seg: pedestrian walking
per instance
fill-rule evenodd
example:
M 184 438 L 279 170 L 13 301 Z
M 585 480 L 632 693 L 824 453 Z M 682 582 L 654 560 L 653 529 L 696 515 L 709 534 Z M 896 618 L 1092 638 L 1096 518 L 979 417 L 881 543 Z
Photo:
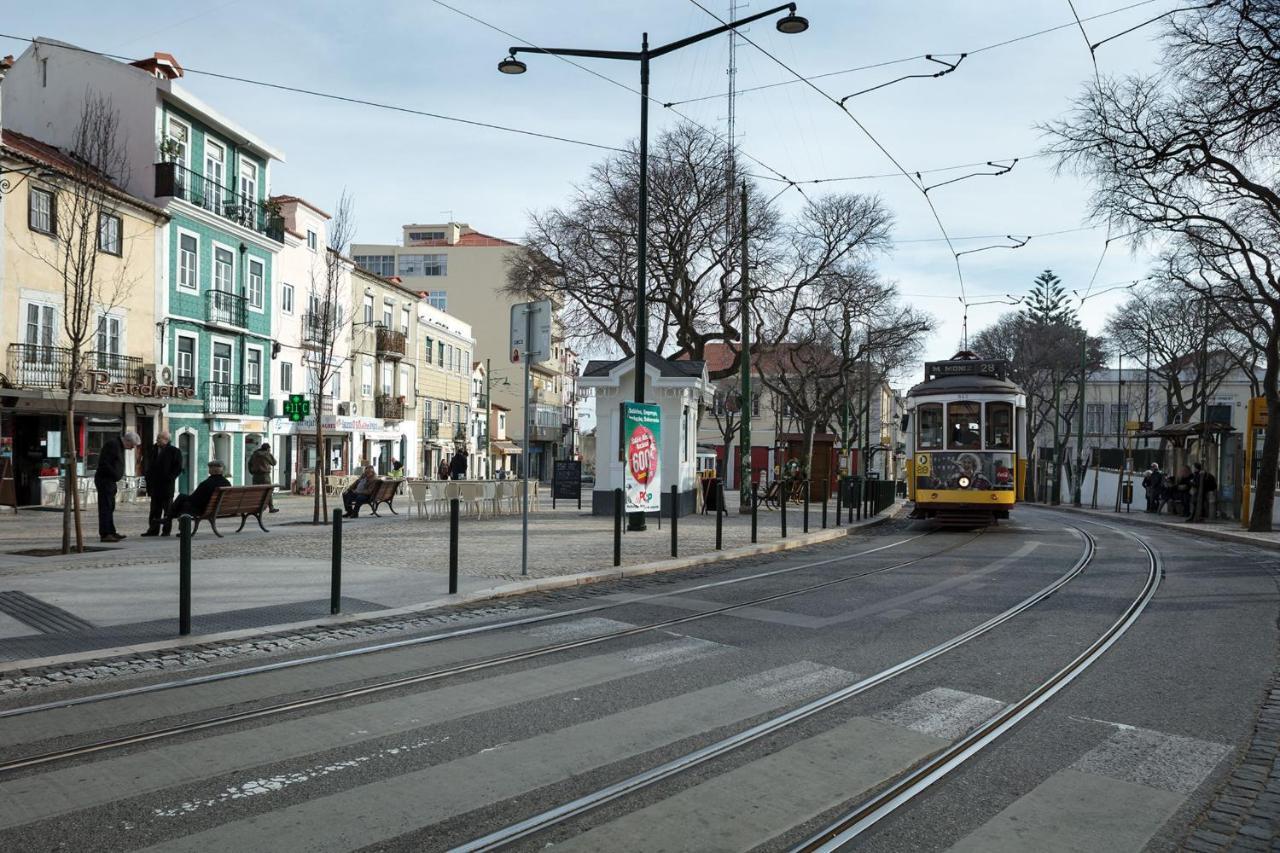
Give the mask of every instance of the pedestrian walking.
M 181 452 L 170 443 L 170 432 L 162 431 L 157 434 L 156 442 L 145 451 L 143 461 L 143 476 L 150 502 L 147 531 L 140 535 L 147 537 L 159 536 L 163 521 L 169 517 L 175 494 L 176 479 L 182 473 L 184 466 Z
M 191 494 L 179 494 L 174 500 L 170 514 L 165 518 L 161 536 L 171 536 L 172 519 L 185 515 L 199 517 L 204 513 L 219 488 L 232 486 L 231 482 L 224 476 L 225 466 L 221 461 L 214 459 L 207 463 L 208 476 L 196 488 Z
M 271 485 L 273 481 L 271 472 L 277 463 L 275 458 L 271 451 L 269 442 L 264 441 L 251 455 L 248 465 L 253 485 Z M 273 488 L 268 499 L 270 513 L 278 512 L 278 508 L 274 507 Z
M 437 478 L 441 480 L 446 480 L 450 479 L 450 462 L 442 456 L 442 457 L 437 469 Z
M 118 542 L 127 537 L 115 529 L 114 517 L 117 489 L 117 484 L 125 475 L 124 450 L 131 450 L 140 444 L 140 438 L 135 431 L 127 431 L 121 436 L 111 436 L 104 443 L 99 453 L 98 465 L 95 471 L 94 482 L 97 493 L 98 521 L 100 540 L 108 543 Z
M 1153 462 L 1142 481 L 1146 496 L 1146 513 L 1158 513 L 1164 476 L 1160 469 L 1159 464 Z
M 467 472 L 467 454 L 465 449 L 458 448 L 449 464 L 449 475 L 452 480 L 460 480 L 465 479 Z

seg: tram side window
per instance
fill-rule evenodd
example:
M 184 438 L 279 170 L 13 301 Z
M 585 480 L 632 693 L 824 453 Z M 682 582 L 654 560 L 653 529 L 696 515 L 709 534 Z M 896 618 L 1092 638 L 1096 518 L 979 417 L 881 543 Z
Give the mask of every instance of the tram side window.
M 942 404 L 923 404 L 917 407 L 916 413 L 917 423 L 917 450 L 941 449 L 943 445 L 943 409 Z
M 990 450 L 1013 450 L 1013 407 L 1011 403 L 1003 402 L 987 402 L 986 407 L 986 448 Z
M 948 427 L 948 448 L 958 450 L 979 449 L 981 444 L 980 417 L 981 404 L 977 402 L 952 402 L 947 405 Z

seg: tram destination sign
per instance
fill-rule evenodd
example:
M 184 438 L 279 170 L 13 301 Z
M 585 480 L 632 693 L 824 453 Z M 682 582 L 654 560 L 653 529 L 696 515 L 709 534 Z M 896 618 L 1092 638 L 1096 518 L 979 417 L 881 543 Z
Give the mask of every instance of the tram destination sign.
M 984 376 L 1005 379 L 1008 367 L 1007 361 L 997 359 L 971 360 L 954 360 L 926 363 L 926 379 L 931 380 L 948 376 Z

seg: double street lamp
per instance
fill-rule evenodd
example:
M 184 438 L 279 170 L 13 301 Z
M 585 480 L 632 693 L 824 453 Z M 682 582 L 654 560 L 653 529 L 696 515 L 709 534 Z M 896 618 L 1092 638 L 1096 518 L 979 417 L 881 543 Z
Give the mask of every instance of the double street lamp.
M 511 46 L 508 56 L 498 63 L 498 70 L 505 74 L 518 75 L 527 72 L 527 64 L 516 57 L 520 53 L 538 53 L 552 55 L 632 61 L 640 62 L 640 95 L 641 99 L 639 169 L 639 213 L 638 217 L 635 349 L 635 402 L 644 403 L 645 360 L 647 348 L 647 314 L 646 295 L 648 207 L 648 134 L 649 66 L 650 60 L 781 12 L 788 12 L 776 22 L 777 31 L 786 34 L 804 33 L 809 27 L 809 20 L 796 14 L 796 3 L 788 3 L 658 47 L 650 47 L 647 33 L 643 33 L 640 51 L 622 51 Z M 633 513 L 629 520 L 629 529 L 641 531 L 644 527 L 644 513 Z

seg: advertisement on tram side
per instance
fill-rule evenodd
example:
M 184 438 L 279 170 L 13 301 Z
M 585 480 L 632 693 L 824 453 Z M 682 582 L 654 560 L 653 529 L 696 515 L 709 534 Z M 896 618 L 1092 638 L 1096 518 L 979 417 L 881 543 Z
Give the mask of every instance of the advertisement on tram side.
M 1016 467 L 1013 453 L 980 451 L 976 452 L 937 452 L 917 454 L 916 467 L 916 488 L 929 490 L 966 489 L 989 490 L 1011 490 L 1015 488 Z

